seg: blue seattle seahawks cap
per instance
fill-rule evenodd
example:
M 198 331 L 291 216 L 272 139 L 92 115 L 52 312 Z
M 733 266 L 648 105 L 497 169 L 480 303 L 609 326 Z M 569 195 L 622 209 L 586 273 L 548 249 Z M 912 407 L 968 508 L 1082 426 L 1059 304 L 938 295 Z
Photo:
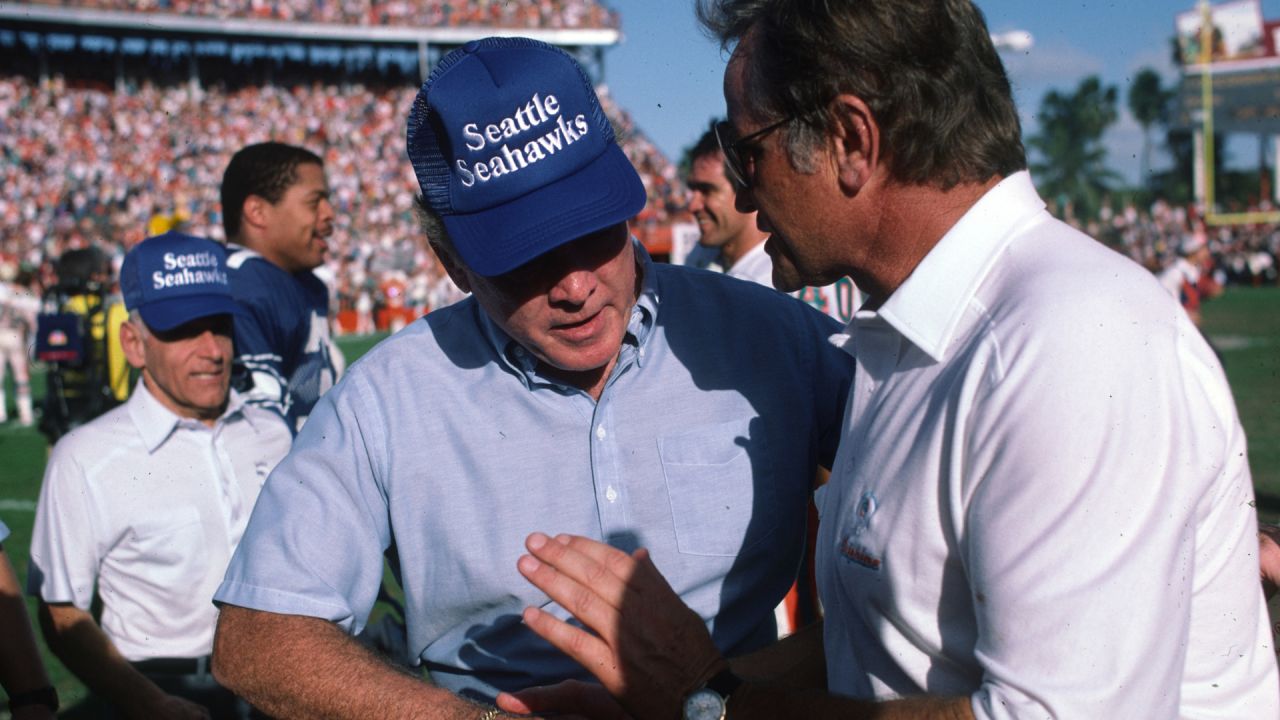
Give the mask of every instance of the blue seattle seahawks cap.
M 443 58 L 420 89 L 408 118 L 407 151 L 427 204 L 440 215 L 458 253 L 471 270 L 483 276 L 501 275 L 571 240 L 624 221 L 641 212 L 647 195 L 636 171 L 617 143 L 611 126 L 584 71 L 565 51 L 529 38 L 488 38 L 467 43 Z
M 145 239 L 126 254 L 121 267 L 120 285 L 126 308 L 130 311 L 137 310 L 148 327 L 158 331 L 167 331 L 194 320 L 212 315 L 237 313 L 238 307 L 231 295 L 226 267 L 226 253 L 223 246 L 213 240 L 173 232 Z

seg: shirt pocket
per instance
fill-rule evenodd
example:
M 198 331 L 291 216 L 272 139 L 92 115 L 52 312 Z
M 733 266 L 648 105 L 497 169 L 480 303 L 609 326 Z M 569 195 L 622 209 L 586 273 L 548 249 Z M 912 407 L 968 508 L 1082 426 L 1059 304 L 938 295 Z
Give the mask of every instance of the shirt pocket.
M 168 509 L 152 517 L 134 520 L 129 537 L 130 564 L 137 563 L 139 574 L 149 584 L 159 587 L 175 589 L 184 587 L 194 589 L 202 580 L 208 568 L 207 540 L 199 510 L 192 507 L 177 507 Z
M 776 524 L 774 512 L 775 491 L 770 456 L 762 437 L 752 437 L 750 430 L 755 419 L 733 421 L 666 435 L 657 439 L 672 515 L 678 550 L 685 554 L 711 556 L 736 556 L 762 542 L 774 532 Z

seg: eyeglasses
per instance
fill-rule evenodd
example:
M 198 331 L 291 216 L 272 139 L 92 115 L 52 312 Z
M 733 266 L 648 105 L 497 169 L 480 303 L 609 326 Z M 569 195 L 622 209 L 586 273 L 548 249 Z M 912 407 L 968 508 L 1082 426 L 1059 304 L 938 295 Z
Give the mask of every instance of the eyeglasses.
M 717 141 L 725 159 L 725 165 L 733 181 L 742 189 L 748 189 L 753 185 L 755 168 L 754 155 L 743 150 L 777 129 L 797 119 L 800 115 L 791 115 L 777 122 L 741 138 L 736 138 L 736 129 L 727 121 L 717 122 L 714 129 Z

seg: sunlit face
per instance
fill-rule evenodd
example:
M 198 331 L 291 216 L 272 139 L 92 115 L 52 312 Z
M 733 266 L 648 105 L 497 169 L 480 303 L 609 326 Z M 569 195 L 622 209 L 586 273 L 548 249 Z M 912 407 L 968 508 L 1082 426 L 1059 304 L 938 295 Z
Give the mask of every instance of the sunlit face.
M 455 281 L 465 290 L 472 292 L 485 311 L 505 332 L 540 361 L 547 372 L 587 391 L 597 389 L 607 377 L 618 355 L 637 295 L 636 255 L 624 222 L 564 244 L 512 271 L 496 277 L 482 277 L 465 268 L 452 267 Z
M 690 194 L 689 208 L 697 223 L 701 234 L 699 243 L 705 246 L 716 248 L 741 244 L 749 235 L 753 240 L 755 219 L 753 215 L 739 212 L 735 207 L 736 193 L 732 184 L 726 176 L 722 154 L 716 153 L 695 158 L 686 181 Z
M 302 163 L 295 168 L 295 180 L 276 204 L 267 203 L 264 209 L 265 240 L 257 250 L 270 261 L 291 273 L 312 269 L 322 264 L 328 249 L 328 237 L 333 233 L 334 209 L 328 198 L 329 192 L 323 168 L 315 163 Z
M 752 169 L 752 187 L 738 191 L 736 209 L 743 213 L 756 212 L 756 227 L 771 235 L 764 248 L 773 261 L 773 284 L 780 290 L 791 292 L 806 286 L 822 286 L 838 280 L 843 274 L 832 262 L 825 233 L 830 232 L 831 193 L 836 186 L 831 165 L 826 158 L 818 158 L 816 173 L 800 173 L 791 163 L 785 147 L 785 129 L 769 133 L 741 150 Z M 724 88 L 729 119 L 739 137 L 746 137 L 776 122 L 777 118 L 764 118 L 755 114 L 746 69 L 754 43 L 749 32 L 735 51 L 726 69 Z
M 221 314 L 198 319 L 168 331 L 160 332 L 138 327 L 139 320 L 133 319 L 121 326 L 121 339 L 126 358 L 132 366 L 141 370 L 142 378 L 149 392 L 164 406 L 181 417 L 196 419 L 211 425 L 225 410 L 230 385 L 233 323 L 231 315 Z

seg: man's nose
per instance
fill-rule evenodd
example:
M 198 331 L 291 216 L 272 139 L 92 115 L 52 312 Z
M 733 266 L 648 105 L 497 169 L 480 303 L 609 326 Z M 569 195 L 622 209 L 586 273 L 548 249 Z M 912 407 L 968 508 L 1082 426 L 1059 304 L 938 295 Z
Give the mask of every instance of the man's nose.
M 220 361 L 228 354 L 225 345 L 221 340 L 224 336 L 217 333 L 210 329 L 206 329 L 196 337 L 197 348 L 200 356 Z
M 331 224 L 336 216 L 336 211 L 332 203 L 328 198 L 321 201 L 319 209 L 319 219 L 322 224 Z
M 589 298 L 598 284 L 598 279 L 593 269 L 575 267 L 564 274 L 553 284 L 548 293 L 548 298 L 551 303 L 556 304 L 581 305 Z

